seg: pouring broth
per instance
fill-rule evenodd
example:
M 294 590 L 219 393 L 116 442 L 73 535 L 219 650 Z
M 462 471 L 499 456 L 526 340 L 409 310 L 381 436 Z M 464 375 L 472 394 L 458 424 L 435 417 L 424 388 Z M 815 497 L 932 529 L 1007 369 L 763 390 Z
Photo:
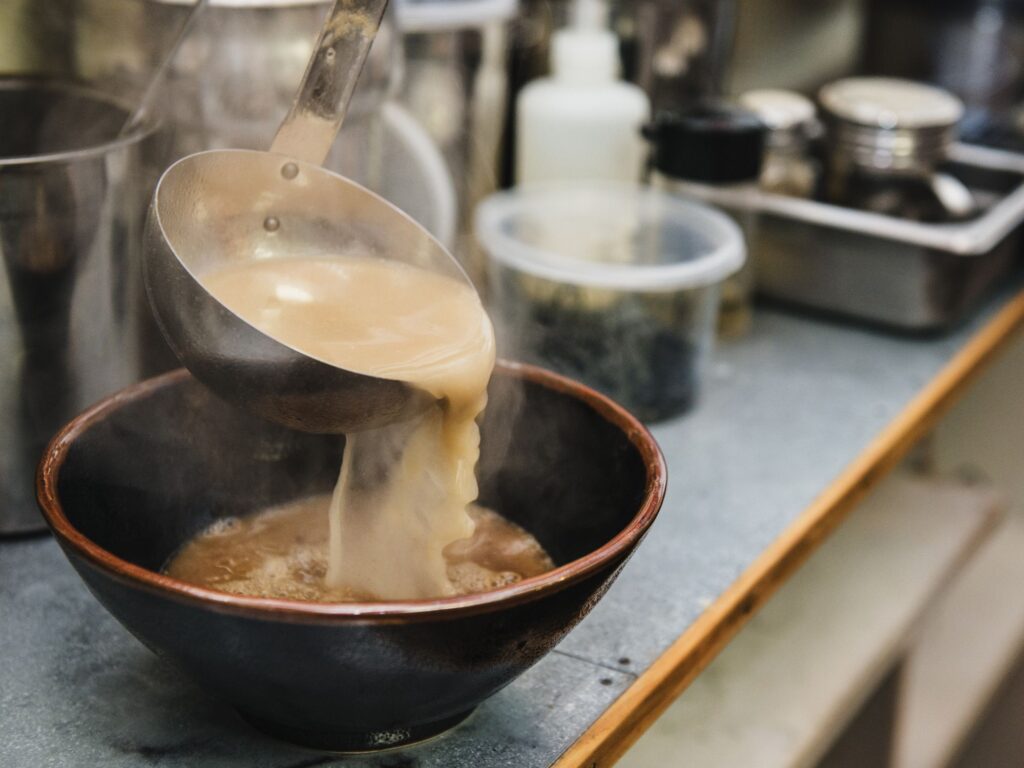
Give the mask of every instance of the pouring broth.
M 267 335 L 311 357 L 351 371 L 409 383 L 432 394 L 437 401 L 413 420 L 348 436 L 338 482 L 328 504 L 311 499 L 202 533 L 169 564 L 167 572 L 181 579 L 264 596 L 304 595 L 315 600 L 422 599 L 488 589 L 551 569 L 551 561 L 531 536 L 493 512 L 470 508 L 479 493 L 474 470 L 479 456 L 479 417 L 487 403 L 486 388 L 496 360 L 493 328 L 474 289 L 461 281 L 388 259 L 324 257 L 249 259 L 201 275 L 202 284 L 223 305 Z M 511 547 L 536 553 L 512 569 L 497 553 Z M 327 533 L 324 541 L 313 524 L 314 510 L 326 506 Z

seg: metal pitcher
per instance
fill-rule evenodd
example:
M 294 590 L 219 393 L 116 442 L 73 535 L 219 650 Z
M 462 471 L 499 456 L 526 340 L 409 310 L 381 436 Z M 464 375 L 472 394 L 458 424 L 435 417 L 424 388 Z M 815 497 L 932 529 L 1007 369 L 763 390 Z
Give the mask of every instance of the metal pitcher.
M 116 138 L 129 110 L 95 91 L 61 81 L 25 78 L 0 80 L 0 252 L 4 266 L 0 278 L 0 464 L 0 534 L 24 533 L 45 527 L 35 505 L 34 478 L 36 463 L 47 441 L 62 424 L 96 400 L 170 363 L 144 304 L 139 259 L 142 220 L 151 182 L 142 155 L 155 126 L 146 123 L 123 138 Z

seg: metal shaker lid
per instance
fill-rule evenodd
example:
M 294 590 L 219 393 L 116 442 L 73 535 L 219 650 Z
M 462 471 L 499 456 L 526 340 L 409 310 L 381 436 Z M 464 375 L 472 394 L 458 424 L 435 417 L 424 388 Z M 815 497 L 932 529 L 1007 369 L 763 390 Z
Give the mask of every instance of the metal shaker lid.
M 766 144 L 768 148 L 778 151 L 803 151 L 810 137 L 815 134 L 817 126 L 815 105 L 810 99 L 794 91 L 778 89 L 759 89 L 746 92 L 737 99 L 739 105 L 755 114 L 768 129 Z
M 964 111 L 962 102 L 945 90 L 916 82 L 890 78 L 848 78 L 824 86 L 819 92 L 819 100 L 825 116 L 827 142 L 832 160 L 837 167 L 848 164 L 873 171 L 917 174 L 930 172 L 947 158 L 949 148 L 956 136 L 957 125 Z
M 743 93 L 738 99 L 738 104 L 756 114 L 770 131 L 786 131 L 800 128 L 814 120 L 816 113 L 814 102 L 801 94 L 793 91 L 778 89 L 757 89 Z
M 941 128 L 955 125 L 963 115 L 964 105 L 958 98 L 944 89 L 908 80 L 878 77 L 859 77 L 839 80 L 824 86 L 819 92 L 819 101 L 823 109 L 838 118 L 864 126 L 887 130 Z

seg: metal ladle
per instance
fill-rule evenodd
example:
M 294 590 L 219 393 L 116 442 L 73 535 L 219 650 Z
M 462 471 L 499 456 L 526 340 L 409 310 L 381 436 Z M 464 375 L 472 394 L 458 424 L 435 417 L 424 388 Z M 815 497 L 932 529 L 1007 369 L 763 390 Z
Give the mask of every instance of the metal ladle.
M 253 258 L 364 255 L 401 261 L 470 283 L 452 256 L 420 225 L 380 197 L 353 182 L 319 167 L 331 148 L 388 0 L 336 0 L 323 28 L 294 103 L 267 152 L 240 150 L 207 151 L 182 158 L 165 172 L 157 185 L 147 224 L 144 263 L 147 290 L 156 318 L 173 350 L 195 376 L 220 395 L 280 424 L 312 433 L 350 433 L 399 421 L 421 410 L 433 398 L 411 384 L 336 367 L 271 338 L 220 304 L 197 279 L 207 270 Z

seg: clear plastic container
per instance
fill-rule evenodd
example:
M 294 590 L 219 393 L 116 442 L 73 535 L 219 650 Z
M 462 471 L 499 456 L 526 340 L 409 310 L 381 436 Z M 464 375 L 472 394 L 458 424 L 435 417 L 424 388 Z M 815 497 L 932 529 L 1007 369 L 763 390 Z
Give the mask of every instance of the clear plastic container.
M 722 281 L 739 270 L 746 258 L 743 238 L 738 226 L 721 212 L 648 187 L 590 182 L 583 184 L 534 185 L 489 196 L 477 209 L 476 234 L 486 254 L 491 314 L 498 332 L 501 355 L 542 365 L 587 383 L 611 396 L 649 422 L 684 413 L 696 400 L 700 370 L 713 342 Z
M 168 72 L 160 108 L 167 151 L 166 164 L 182 156 L 207 149 L 231 147 L 266 150 L 292 104 L 324 18 L 333 0 L 210 0 L 199 21 L 184 41 Z M 454 245 L 459 213 L 456 181 L 444 157 L 424 125 L 396 100 L 402 61 L 399 35 L 392 12 L 386 15 L 356 89 L 340 135 L 325 166 L 363 184 L 404 210 L 449 247 Z M 91 0 L 69 10 L 70 39 L 64 46 L 75 53 L 75 75 L 127 100 L 137 99 L 169 46 L 168 31 L 178 31 L 194 0 L 137 0 L 116 2 Z

